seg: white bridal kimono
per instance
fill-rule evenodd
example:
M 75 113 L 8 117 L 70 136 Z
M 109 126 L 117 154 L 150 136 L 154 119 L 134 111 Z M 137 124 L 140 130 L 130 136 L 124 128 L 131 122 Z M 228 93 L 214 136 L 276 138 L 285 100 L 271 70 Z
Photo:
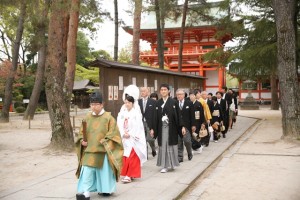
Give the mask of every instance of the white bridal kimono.
M 123 156 L 128 157 L 129 157 L 132 149 L 132 147 L 139 158 L 141 163 L 141 165 L 145 162 L 147 161 L 147 149 L 145 136 L 143 124 L 142 119 L 142 115 L 139 107 L 135 107 L 139 105 L 134 103 L 134 107 L 129 111 L 128 112 L 127 108 L 123 105 L 119 113 L 117 118 L 117 122 L 120 132 L 124 148 L 124 152 Z M 131 137 L 127 139 L 122 137 L 125 133 L 125 129 L 124 124 L 125 120 L 127 120 L 127 131 Z

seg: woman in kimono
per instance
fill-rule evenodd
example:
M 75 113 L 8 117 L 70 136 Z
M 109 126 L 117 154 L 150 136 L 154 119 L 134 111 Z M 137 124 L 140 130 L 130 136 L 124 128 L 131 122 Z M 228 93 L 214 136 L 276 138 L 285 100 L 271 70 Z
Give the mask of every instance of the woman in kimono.
M 141 178 L 141 167 L 143 163 L 147 161 L 147 156 L 146 141 L 145 137 L 141 111 L 139 106 L 137 102 L 139 95 L 139 89 L 133 85 L 129 85 L 125 90 L 123 95 L 124 103 L 119 113 L 117 118 L 117 122 L 120 132 L 124 148 L 123 161 L 123 166 L 121 172 L 121 176 L 124 176 L 122 180 L 123 183 L 129 183 L 135 178 Z
M 211 113 L 212 111 L 212 117 L 211 124 L 214 130 L 213 138 L 215 142 L 219 142 L 218 141 L 220 137 L 220 124 L 223 123 L 222 110 L 220 105 L 217 100 L 217 98 L 218 97 L 214 96 L 212 97 L 213 105 Z

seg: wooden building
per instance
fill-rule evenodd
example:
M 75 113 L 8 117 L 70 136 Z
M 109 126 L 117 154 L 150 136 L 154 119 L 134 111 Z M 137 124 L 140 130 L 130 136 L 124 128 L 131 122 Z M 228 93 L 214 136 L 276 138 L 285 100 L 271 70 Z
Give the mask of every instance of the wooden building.
M 133 84 L 139 87 L 148 87 L 151 93 L 155 92 L 159 96 L 159 87 L 162 83 L 166 83 L 170 85 L 171 94 L 170 95 L 174 98 L 174 94 L 178 88 L 184 88 L 187 93 L 192 89 L 203 89 L 203 84 L 204 78 L 198 75 L 193 75 L 175 72 L 154 68 L 143 66 L 139 66 L 98 59 L 94 61 L 89 63 L 88 66 L 96 67 L 100 68 L 99 72 L 100 82 L 100 91 L 103 93 L 105 105 L 105 110 L 112 112 L 113 117 L 116 117 L 123 103 L 122 97 L 125 87 L 129 85 Z
M 89 108 L 90 106 L 90 102 L 88 90 L 98 89 L 100 87 L 94 86 L 96 85 L 89 80 L 87 79 L 83 79 L 85 80 L 75 81 L 74 82 L 73 91 L 72 104 L 77 106 L 82 109 L 83 108 Z
M 226 35 L 222 37 L 218 38 L 215 35 L 217 31 L 217 27 L 213 25 L 210 21 L 198 20 L 197 23 L 189 24 L 190 21 L 187 17 L 187 22 L 186 29 L 184 34 L 183 57 L 182 72 L 189 74 L 198 75 L 207 78 L 204 82 L 204 90 L 215 93 L 216 91 L 220 90 L 222 86 L 226 85 L 225 70 L 226 72 L 225 66 L 223 66 L 218 63 L 208 63 L 203 61 L 203 55 L 215 49 L 223 47 L 224 43 L 231 39 L 231 35 Z M 165 22 L 164 37 L 164 49 L 165 47 L 164 56 L 164 64 L 170 71 L 178 71 L 178 55 L 181 26 L 181 16 L 177 21 L 167 18 Z M 156 17 L 154 12 L 150 12 L 146 21 L 141 23 L 141 31 L 140 38 L 150 43 L 151 49 L 150 51 L 142 52 L 140 54 L 140 60 L 147 63 L 151 66 L 158 66 L 157 39 Z M 228 15 L 228 13 L 220 10 L 219 3 L 211 3 L 210 9 L 208 11 L 209 15 L 218 18 Z M 133 27 L 123 27 L 126 32 L 133 34 Z
M 231 63 L 229 67 L 228 73 L 233 77 L 238 79 L 239 83 L 237 91 L 238 91 L 239 96 L 239 102 L 243 102 L 248 95 L 249 91 L 251 94 L 256 101 L 260 103 L 270 103 L 272 98 L 271 89 L 270 77 L 269 72 L 264 71 L 263 72 L 262 67 L 261 70 L 257 70 L 254 72 L 245 68 L 239 66 L 234 63 Z M 276 89 L 278 96 L 280 95 L 279 86 L 279 82 L 280 81 L 276 80 Z

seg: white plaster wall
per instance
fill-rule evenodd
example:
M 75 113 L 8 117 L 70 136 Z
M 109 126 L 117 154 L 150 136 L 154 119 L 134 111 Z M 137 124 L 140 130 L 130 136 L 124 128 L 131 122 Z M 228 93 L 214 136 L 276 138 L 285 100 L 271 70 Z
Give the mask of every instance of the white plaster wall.
M 265 93 L 261 93 L 261 98 L 266 99 L 271 99 L 271 92 L 263 92 Z
M 207 93 L 212 93 L 213 95 L 214 96 L 215 96 L 217 91 L 219 91 L 218 87 L 214 87 L 210 88 L 206 88 Z
M 217 70 L 213 70 L 211 71 L 206 71 L 206 76 L 208 79 L 206 81 L 206 85 L 209 86 L 217 86 L 218 84 L 218 72 Z

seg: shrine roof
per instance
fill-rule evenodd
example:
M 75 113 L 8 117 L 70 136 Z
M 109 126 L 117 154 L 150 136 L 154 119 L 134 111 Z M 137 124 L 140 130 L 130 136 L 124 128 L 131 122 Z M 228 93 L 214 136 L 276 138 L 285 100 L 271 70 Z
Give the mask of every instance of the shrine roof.
M 228 12 L 220 9 L 220 5 L 219 7 L 221 1 L 217 2 L 215 2 L 209 3 L 210 7 L 207 11 L 206 15 L 208 16 L 212 16 L 216 19 L 220 19 L 226 17 L 224 16 L 228 16 Z M 148 12 L 148 14 L 141 22 L 141 30 L 155 30 L 157 29 L 156 22 L 156 16 L 154 11 L 150 12 Z M 199 19 L 195 23 L 191 18 L 191 16 L 187 16 L 186 23 L 186 28 L 191 27 L 209 27 L 214 25 L 213 22 L 209 20 Z M 172 19 L 168 17 L 165 21 L 165 29 L 177 29 L 181 27 L 182 20 L 182 16 L 183 15 L 179 16 L 177 20 Z M 128 32 L 128 31 L 133 29 L 133 27 L 131 26 L 127 26 L 123 27 L 123 29 Z
M 137 71 L 141 71 L 147 73 L 151 72 L 164 74 L 180 76 L 188 77 L 193 78 L 202 79 L 206 79 L 206 78 L 202 76 L 196 75 L 187 74 L 182 72 L 176 72 L 168 70 L 150 67 L 148 66 L 142 66 L 124 63 L 114 62 L 116 61 L 110 61 L 102 59 L 97 59 L 95 60 L 90 62 L 86 64 L 86 66 L 101 67 L 114 68 L 132 70 Z
M 90 80 L 86 79 L 82 79 L 84 80 L 74 81 L 73 91 L 74 90 L 85 90 L 98 88 L 100 87 L 96 87 L 92 85 Z

